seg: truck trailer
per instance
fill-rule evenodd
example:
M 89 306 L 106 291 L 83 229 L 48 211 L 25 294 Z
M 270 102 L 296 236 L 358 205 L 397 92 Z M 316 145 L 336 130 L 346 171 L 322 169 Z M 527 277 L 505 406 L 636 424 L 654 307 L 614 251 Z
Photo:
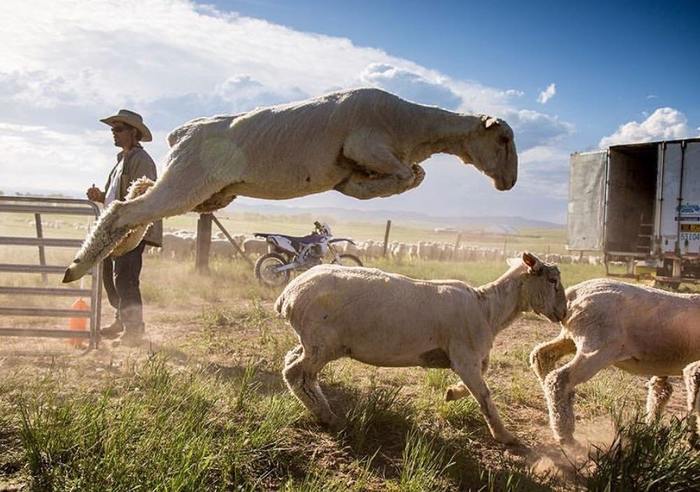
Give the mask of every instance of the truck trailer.
M 606 149 L 572 154 L 570 158 L 570 181 L 567 220 L 568 249 L 573 252 L 598 254 L 602 256 L 608 275 L 611 262 L 623 261 L 628 267 L 625 275 L 634 275 L 639 267 L 652 267 L 658 283 L 676 287 L 682 282 L 700 283 L 700 138 L 650 142 L 610 146 Z

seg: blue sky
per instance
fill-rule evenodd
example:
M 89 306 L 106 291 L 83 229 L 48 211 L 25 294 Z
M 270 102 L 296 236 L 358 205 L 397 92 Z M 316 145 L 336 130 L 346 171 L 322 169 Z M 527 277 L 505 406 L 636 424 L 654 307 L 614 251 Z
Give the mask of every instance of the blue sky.
M 258 106 L 312 97 L 336 89 L 370 85 L 394 92 L 405 98 L 458 111 L 491 114 L 505 119 L 514 127 L 521 165 L 519 183 L 508 193 L 495 192 L 487 179 L 450 156 L 436 156 L 425 164 L 427 177 L 421 187 L 396 197 L 360 202 L 333 192 L 280 203 L 298 206 L 337 206 L 375 210 L 414 210 L 436 215 L 521 215 L 560 222 L 565 222 L 569 153 L 618 143 L 700 135 L 700 66 L 696 61 L 700 46 L 700 2 L 517 2 L 317 1 L 281 2 L 269 0 L 227 1 L 200 3 L 184 0 L 61 0 L 5 0 L 0 3 L 0 165 L 0 190 L 49 190 L 78 195 L 91 183 L 103 183 L 116 154 L 107 130 L 98 120 L 124 106 L 142 113 L 155 136 L 147 148 L 161 167 L 166 161 L 166 133 L 193 117 L 250 110 Z M 241 197 L 242 203 L 261 203 Z
M 680 108 L 692 122 L 700 122 L 700 1 L 593 1 L 583 2 L 503 1 L 499 2 L 467 1 L 323 1 L 285 2 L 251 0 L 211 2 L 220 8 L 262 18 L 301 30 L 345 37 L 360 45 L 373 46 L 459 79 L 472 80 L 503 88 L 518 88 L 533 98 L 555 80 L 558 95 L 548 103 L 548 110 L 577 124 L 577 141 L 584 146 L 596 146 L 603 132 L 612 133 L 622 121 L 632 120 L 661 106 Z

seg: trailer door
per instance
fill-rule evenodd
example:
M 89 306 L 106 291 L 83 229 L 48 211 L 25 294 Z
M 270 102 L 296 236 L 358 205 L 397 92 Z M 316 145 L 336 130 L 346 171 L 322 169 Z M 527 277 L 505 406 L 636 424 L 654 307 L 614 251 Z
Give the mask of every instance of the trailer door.
M 659 239 L 662 253 L 674 253 L 678 245 L 678 200 L 680 195 L 682 150 L 680 143 L 668 143 L 664 145 L 662 173 L 660 181 L 661 187 L 657 192 L 660 197 L 658 208 L 658 212 L 660 216 Z
M 570 179 L 568 213 L 567 222 L 568 244 L 569 250 L 590 251 L 602 251 L 604 238 L 605 200 L 605 184 L 608 155 L 607 151 L 592 152 L 572 154 L 570 160 Z
M 681 194 L 682 199 L 679 212 L 679 247 L 682 255 L 698 255 L 700 251 L 700 142 L 684 142 L 685 144 L 682 150 L 682 164 L 683 174 Z

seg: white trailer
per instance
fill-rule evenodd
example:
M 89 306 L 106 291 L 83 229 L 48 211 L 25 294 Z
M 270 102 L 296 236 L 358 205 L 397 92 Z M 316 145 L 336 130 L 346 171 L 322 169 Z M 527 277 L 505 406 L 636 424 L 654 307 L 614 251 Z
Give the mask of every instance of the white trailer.
M 568 250 L 603 255 L 607 273 L 610 261 L 624 261 L 629 265 L 628 274 L 634 275 L 634 265 L 650 265 L 656 268 L 656 281 L 676 287 L 681 282 L 700 282 L 700 138 L 610 146 L 604 150 L 572 154 L 570 160 L 570 180 L 568 214 Z

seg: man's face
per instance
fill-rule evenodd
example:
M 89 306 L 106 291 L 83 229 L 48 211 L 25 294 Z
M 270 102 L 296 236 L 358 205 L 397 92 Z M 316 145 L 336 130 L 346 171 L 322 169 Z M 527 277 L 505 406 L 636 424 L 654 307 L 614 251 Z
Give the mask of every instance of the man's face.
M 129 147 L 133 146 L 134 133 L 135 133 L 133 128 L 123 123 L 116 123 L 111 129 L 114 140 L 115 146 L 122 147 L 129 146 Z

